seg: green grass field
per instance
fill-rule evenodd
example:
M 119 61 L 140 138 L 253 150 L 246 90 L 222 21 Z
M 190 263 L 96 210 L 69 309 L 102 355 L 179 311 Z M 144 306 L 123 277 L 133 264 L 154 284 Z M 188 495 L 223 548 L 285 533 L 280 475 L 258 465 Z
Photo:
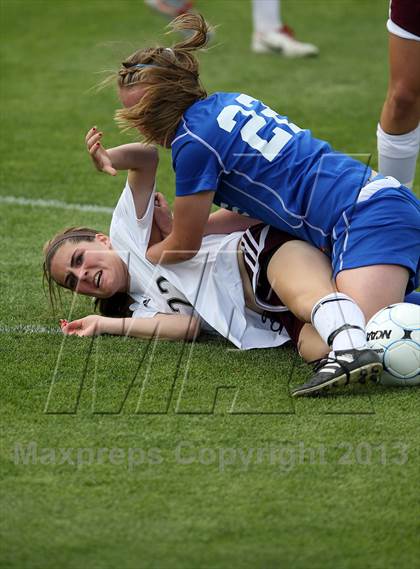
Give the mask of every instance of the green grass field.
M 326 569 L 413 568 L 419 565 L 419 390 L 366 387 L 331 397 L 290 401 L 289 388 L 308 378 L 310 371 L 289 348 L 239 353 L 222 340 L 202 339 L 193 346 L 164 342 L 158 344 L 123 338 L 65 339 L 58 333 L 57 318 L 68 316 L 72 299 L 65 295 L 61 314 L 53 315 L 41 288 L 41 245 L 65 225 L 90 225 L 106 232 L 110 213 L 81 210 L 80 204 L 114 205 L 125 181 L 95 174 L 84 152 L 84 132 L 95 123 L 105 132 L 107 146 L 133 139 L 119 132 L 111 117 L 118 101 L 112 88 L 98 93 L 91 88 L 131 50 L 161 39 L 165 20 L 145 7 L 142 1 L 110 0 L 1 0 L 1 248 L 0 342 L 2 367 L 1 514 L 1 567 L 17 569 L 132 569 L 246 569 Z M 386 0 L 283 0 L 283 14 L 299 36 L 320 46 L 320 58 L 300 61 L 250 53 L 251 3 L 244 0 L 197 0 L 197 6 L 213 24 L 220 24 L 213 48 L 201 57 L 203 80 L 209 90 L 242 91 L 260 99 L 347 153 L 371 154 L 376 167 L 376 126 L 387 85 Z M 168 152 L 162 152 L 158 188 L 172 199 L 174 182 Z M 52 204 L 18 203 L 17 198 L 57 200 L 78 206 L 63 209 Z M 78 299 L 72 316 L 88 314 L 90 304 Z

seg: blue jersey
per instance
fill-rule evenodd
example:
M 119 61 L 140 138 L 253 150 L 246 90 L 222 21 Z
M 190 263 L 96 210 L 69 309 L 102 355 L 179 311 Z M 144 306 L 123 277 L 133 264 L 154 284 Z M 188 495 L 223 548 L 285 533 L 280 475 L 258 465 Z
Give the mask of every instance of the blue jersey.
M 308 130 L 303 130 L 259 101 L 243 94 L 233 93 L 217 93 L 192 105 L 186 112 L 178 127 L 172 146 L 173 167 L 176 173 L 176 196 L 185 196 L 208 190 L 215 191 L 214 203 L 223 207 L 247 214 L 326 250 L 331 250 L 331 231 L 344 210 L 356 202 L 359 193 L 371 174 L 370 168 L 360 162 L 333 150 L 327 142 L 314 138 Z

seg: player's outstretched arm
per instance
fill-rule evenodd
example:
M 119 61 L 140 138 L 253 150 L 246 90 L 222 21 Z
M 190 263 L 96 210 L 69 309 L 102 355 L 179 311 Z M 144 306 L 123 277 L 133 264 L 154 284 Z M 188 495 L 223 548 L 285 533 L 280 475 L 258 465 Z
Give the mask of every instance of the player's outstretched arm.
M 168 340 L 185 340 L 190 341 L 196 338 L 200 331 L 200 323 L 198 318 L 187 315 L 171 314 L 158 314 L 151 318 L 113 318 L 97 315 L 91 315 L 71 322 L 61 321 L 60 325 L 63 333 L 67 335 L 74 335 L 82 337 L 106 334 L 137 337 L 145 339 L 155 337 Z
M 118 170 L 136 170 L 144 172 L 150 170 L 151 165 L 156 169 L 158 161 L 158 152 L 154 147 L 138 143 L 130 143 L 107 149 L 102 144 L 103 132 L 98 130 L 97 127 L 92 127 L 85 136 L 86 147 L 95 168 L 99 171 L 112 175 L 116 175 Z
M 102 143 L 103 132 L 98 131 L 96 127 L 92 127 L 86 135 L 85 140 L 88 152 L 96 169 L 99 171 L 115 176 L 119 170 L 128 170 L 128 180 L 134 200 L 137 218 L 141 218 L 144 214 L 155 184 L 155 180 L 158 163 L 158 152 L 154 147 L 138 143 L 131 143 L 108 149 L 105 149 Z

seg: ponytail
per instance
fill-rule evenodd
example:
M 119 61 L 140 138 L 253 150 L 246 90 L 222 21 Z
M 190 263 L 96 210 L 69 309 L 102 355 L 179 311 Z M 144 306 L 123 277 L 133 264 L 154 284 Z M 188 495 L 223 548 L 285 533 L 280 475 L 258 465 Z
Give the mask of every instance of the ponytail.
M 201 14 L 195 14 L 187 12 L 172 20 L 168 26 L 169 30 L 168 33 L 181 32 L 193 32 L 182 41 L 173 46 L 173 50 L 181 50 L 194 51 L 205 48 L 208 43 L 210 32 L 210 28 Z
M 185 13 L 174 19 L 169 25 L 169 32 L 193 31 L 190 36 L 175 44 L 170 48 L 160 47 L 140 49 L 124 60 L 117 75 L 118 88 L 129 89 L 141 84 L 147 87 L 139 101 L 132 107 L 118 110 L 115 115 L 116 122 L 124 129 L 136 128 L 143 134 L 145 142 L 167 146 L 173 137 L 184 112 L 196 101 L 206 98 L 207 94 L 199 79 L 199 64 L 193 52 L 204 49 L 207 45 L 210 29 L 203 17 L 199 14 Z

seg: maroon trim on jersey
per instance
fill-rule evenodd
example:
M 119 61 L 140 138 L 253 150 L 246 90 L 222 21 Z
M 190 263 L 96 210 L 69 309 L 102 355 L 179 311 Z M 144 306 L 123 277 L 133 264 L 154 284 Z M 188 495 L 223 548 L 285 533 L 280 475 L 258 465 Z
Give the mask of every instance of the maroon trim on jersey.
M 419 37 L 420 37 L 420 0 L 391 0 L 390 9 L 390 20 L 397 25 L 406 31 Z
M 265 303 L 270 305 L 274 308 L 284 306 L 284 304 L 272 288 L 267 278 L 267 270 L 269 262 L 276 251 L 285 243 L 296 238 L 286 233 L 272 227 L 270 227 L 265 239 L 264 247 L 258 255 L 252 242 L 247 238 L 247 234 L 251 235 L 257 244 L 259 244 L 262 230 L 267 226 L 264 224 L 259 224 L 250 228 L 243 234 L 242 241 L 246 241 L 246 247 L 250 247 L 256 257 L 255 268 L 258 272 L 258 279 L 254 293 L 256 297 Z M 289 335 L 293 344 L 297 346 L 299 337 L 301 330 L 305 323 L 301 321 L 290 311 L 275 311 L 265 310 L 261 316 L 262 319 L 265 323 L 269 319 L 272 331 L 279 331 L 284 328 Z M 246 261 L 244 265 L 251 282 L 253 282 L 253 273 L 251 268 Z M 246 249 L 244 253 L 246 256 Z

